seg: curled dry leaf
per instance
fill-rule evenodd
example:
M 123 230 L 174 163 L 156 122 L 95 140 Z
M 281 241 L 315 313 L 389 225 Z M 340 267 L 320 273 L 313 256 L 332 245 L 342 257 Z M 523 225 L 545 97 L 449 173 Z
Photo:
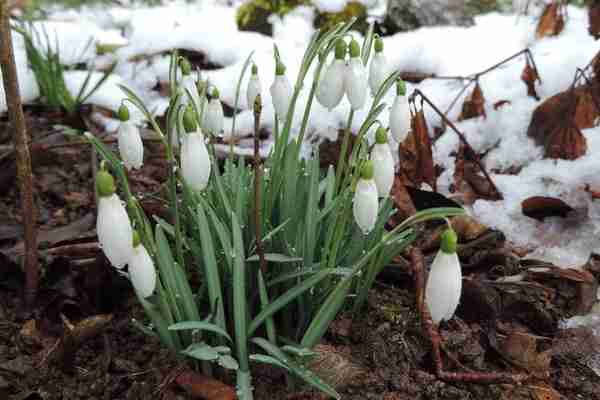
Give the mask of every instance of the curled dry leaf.
M 535 82 L 539 80 L 539 75 L 537 69 L 532 66 L 528 58 L 526 58 L 526 63 L 521 75 L 521 79 L 525 84 L 527 86 L 527 90 L 528 96 L 532 97 L 539 101 L 540 99 L 535 88 Z
M 179 374 L 174 381 L 186 390 L 191 397 L 195 399 L 210 400 L 232 400 L 237 399 L 235 389 L 216 379 L 191 371 L 186 371 Z
M 493 104 L 494 110 L 497 110 L 501 108 L 506 105 L 510 105 L 511 103 L 511 101 L 507 100 L 501 100 Z
M 436 191 L 436 184 L 437 178 L 433 158 L 432 147 L 427 125 L 423 111 L 419 110 L 412 118 L 411 124 L 412 130 L 404 142 L 400 146 L 400 159 L 403 160 L 401 164 L 401 171 L 413 187 L 420 188 L 423 183 L 426 183 Z
M 576 126 L 563 124 L 565 125 L 557 127 L 553 132 L 546 145 L 545 152 L 545 158 L 573 160 L 576 159 L 584 155 L 587 150 L 587 142 L 581 131 Z
M 567 217 L 568 214 L 574 210 L 572 207 L 560 199 L 551 197 L 539 196 L 533 196 L 522 201 L 521 205 L 523 214 L 531 218 L 541 221 L 548 217 L 553 217 L 557 216 L 562 217 Z
M 455 190 L 463 194 L 463 204 L 472 204 L 475 200 L 483 198 L 489 200 L 501 200 L 501 195 L 495 189 L 493 185 L 480 172 L 479 167 L 475 161 L 475 155 L 471 150 L 461 143 L 456 157 L 455 164 L 454 180 Z
M 539 377 L 544 377 L 548 375 L 549 371 L 552 350 L 541 352 L 537 352 L 537 341 L 534 336 L 520 332 L 512 332 L 505 340 L 502 345 L 503 356 L 511 363 Z
M 482 91 L 478 81 L 476 83 L 473 90 L 469 96 L 464 101 L 461 113 L 458 118 L 459 121 L 461 121 L 472 118 L 476 118 L 482 116 L 486 119 L 485 104 L 485 99 Z
M 555 1 L 547 5 L 538 23 L 536 30 L 536 37 L 540 39 L 546 36 L 554 36 L 560 34 L 564 27 L 564 7 L 561 3 L 561 1 Z

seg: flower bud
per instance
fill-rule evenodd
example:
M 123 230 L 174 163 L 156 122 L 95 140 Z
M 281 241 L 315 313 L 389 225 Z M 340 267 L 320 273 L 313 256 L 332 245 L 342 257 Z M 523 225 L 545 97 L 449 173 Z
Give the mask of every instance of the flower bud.
M 365 162 L 361 169 L 361 177 L 357 183 L 353 203 L 353 212 L 356 223 L 365 235 L 371 232 L 374 227 L 377 220 L 378 210 L 378 194 L 376 185 L 373 178 L 374 174 L 374 166 L 371 160 Z
M 219 93 L 216 87 L 213 91 L 212 95 L 205 112 L 205 118 L 203 128 L 207 131 L 215 135 L 221 134 L 223 130 L 224 122 L 224 114 L 222 105 L 219 99 Z
M 96 176 L 96 187 L 99 197 L 110 197 L 115 193 L 116 189 L 114 179 L 112 175 L 102 167 L 98 172 Z
M 376 143 L 373 147 L 370 158 L 372 160 L 374 168 L 374 177 L 379 197 L 387 197 L 389 194 L 393 185 L 395 176 L 395 165 L 391 150 L 387 142 L 387 136 L 385 128 L 378 128 L 376 135 Z
M 190 132 L 196 131 L 197 127 L 196 116 L 192 107 L 189 103 L 184 112 L 183 119 L 183 123 L 185 131 L 189 133 Z
M 285 67 L 282 63 L 277 63 L 276 74 L 274 81 L 270 88 L 270 92 L 273 104 L 277 117 L 281 122 L 286 120 L 288 111 L 292 95 L 292 88 L 285 74 Z
M 406 96 L 398 94 L 395 99 L 390 112 L 389 119 L 389 126 L 392 134 L 396 142 L 400 143 L 405 140 L 411 128 L 411 118 L 409 104 Z
M 181 57 L 179 61 L 179 65 L 184 76 L 190 75 L 191 71 L 191 65 L 189 61 L 184 57 Z
M 118 117 L 120 121 L 124 122 L 129 120 L 130 116 L 130 114 L 128 108 L 123 104 L 119 107 L 118 112 Z
M 352 40 L 350 44 L 350 53 L 351 57 L 346 68 L 344 76 L 344 85 L 347 97 L 353 110 L 358 110 L 364 106 L 366 99 L 368 83 L 367 73 L 361 58 L 360 57 L 360 49 L 356 40 Z
M 208 183 L 211 172 L 211 163 L 208 151 L 204 140 L 204 136 L 200 130 L 185 135 L 181 149 L 180 159 L 181 161 L 181 170 L 184 181 L 193 189 L 197 191 L 204 190 Z
M 143 298 L 149 297 L 154 291 L 157 279 L 156 272 L 153 261 L 145 247 L 139 241 L 139 236 L 137 237 L 138 241 L 135 240 L 137 234 L 134 230 L 134 245 L 128 269 L 130 278 L 133 286 L 137 293 Z
M 359 58 L 360 56 L 360 46 L 358 42 L 354 39 L 352 39 L 349 46 L 350 57 L 353 58 Z
M 345 59 L 348 48 L 347 43 L 341 38 L 336 41 L 335 48 L 335 59 L 341 60 Z
M 125 122 L 121 122 L 118 132 L 118 145 L 121 158 L 126 169 L 128 170 L 141 168 L 143 164 L 143 159 L 144 149 L 139 130 L 132 122 L 127 121 Z
M 343 97 L 345 90 L 345 81 L 344 77 L 346 69 L 345 61 L 337 57 L 337 47 L 336 49 L 336 57 L 327 68 L 323 76 L 320 80 L 317 92 L 316 93 L 316 97 L 320 104 L 322 105 L 330 111 L 340 103 Z
M 255 100 L 257 96 L 261 94 L 262 90 L 262 86 L 257 72 L 257 68 L 255 64 L 253 64 L 252 69 L 252 73 L 250 78 L 248 82 L 247 90 L 246 95 L 247 93 L 247 103 L 248 109 L 253 109 Z
M 441 246 L 431 266 L 425 290 L 425 300 L 432 318 L 433 322 L 437 324 L 443 320 L 449 320 L 453 315 L 459 303 L 462 289 L 462 273 L 459 259 L 456 253 L 457 237 L 455 232 L 451 229 L 447 229 L 442 235 Z
M 98 207 L 98 212 L 96 228 L 99 242 L 103 252 L 113 266 L 117 268 L 123 268 L 129 261 L 131 257 L 133 249 L 133 238 L 131 224 L 127 212 L 120 199 L 115 193 L 109 196 L 99 196 Z
M 371 90 L 371 94 L 375 96 L 377 92 L 389 74 L 389 69 L 387 61 L 383 53 L 383 44 L 382 39 L 378 37 L 375 41 L 375 53 L 371 61 L 369 72 L 369 85 Z

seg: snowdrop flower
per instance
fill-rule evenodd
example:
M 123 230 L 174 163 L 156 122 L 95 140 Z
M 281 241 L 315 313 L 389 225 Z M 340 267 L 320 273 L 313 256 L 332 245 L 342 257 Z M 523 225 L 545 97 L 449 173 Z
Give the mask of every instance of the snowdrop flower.
M 377 92 L 387 77 L 389 73 L 389 69 L 386 58 L 383 53 L 383 41 L 378 35 L 375 40 L 374 48 L 375 52 L 370 65 L 369 74 L 369 83 L 372 95 L 375 96 Z
M 153 261 L 145 247 L 140 241 L 139 235 L 134 230 L 133 237 L 133 251 L 132 256 L 128 264 L 128 268 L 129 274 L 132 284 L 139 295 L 144 298 L 149 297 L 153 292 L 155 288 L 157 279 L 156 272 Z
M 425 300 L 433 321 L 436 324 L 443 320 L 449 320 L 453 315 L 459 303 L 462 287 L 462 273 L 460 263 L 456 253 L 457 241 L 457 235 L 450 227 L 442 235 L 440 249 L 436 255 L 430 269 L 425 291 Z
M 212 93 L 211 99 L 208 104 L 207 108 L 205 112 L 205 118 L 203 128 L 207 131 L 215 135 L 219 134 L 223 131 L 224 119 L 223 107 L 219 99 L 219 91 L 215 88 Z
M 180 85 L 182 92 L 181 104 L 187 105 L 190 100 L 190 95 L 195 107 L 199 113 L 203 105 L 200 97 L 198 88 L 196 80 L 191 73 L 191 66 L 188 60 L 183 57 L 180 61 L 180 66 L 182 73 L 182 77 Z
M 347 45 L 343 39 L 338 39 L 335 48 L 335 58 L 327 68 L 319 83 L 318 89 L 316 93 L 316 97 L 320 104 L 322 105 L 330 111 L 340 103 L 343 97 L 345 89 L 344 78 L 346 66 L 345 65 L 345 57 L 347 50 Z
M 281 62 L 277 62 L 276 69 L 276 73 L 274 81 L 270 88 L 270 92 L 274 108 L 278 118 L 281 121 L 285 121 L 288 111 L 292 94 L 292 88 L 285 74 L 286 68 Z
M 253 110 L 255 101 L 257 96 L 261 94 L 262 88 L 260 80 L 257 73 L 257 66 L 253 63 L 251 72 L 251 76 L 248 83 L 247 90 L 247 103 L 248 109 Z
M 406 96 L 406 89 L 404 83 L 400 78 L 397 83 L 397 94 L 390 112 L 389 123 L 389 127 L 396 142 L 400 143 L 405 140 L 411 128 L 411 118 L 408 100 Z
M 395 164 L 388 142 L 386 129 L 381 127 L 376 131 L 376 142 L 371 152 L 370 158 L 373 162 L 374 170 L 374 177 L 379 197 L 387 197 L 391 190 L 395 176 Z
M 353 39 L 350 43 L 350 59 L 346 68 L 346 72 L 344 77 L 346 94 L 353 110 L 361 109 L 365 105 L 368 84 L 367 73 L 361 58 L 360 55 L 360 48 L 358 42 Z
M 130 259 L 133 251 L 132 227 L 126 210 L 117 194 L 115 194 L 115 186 L 113 177 L 103 168 L 97 173 L 96 180 L 96 184 L 98 195 L 98 212 L 96 229 L 100 245 L 105 255 L 113 266 L 120 269 L 124 267 Z
M 143 157 L 144 149 L 139 130 L 133 123 L 129 121 L 129 113 L 128 109 L 125 105 L 121 105 L 118 111 L 118 115 L 121 122 L 118 131 L 118 142 L 119 152 L 124 165 L 127 170 L 142 168 L 143 163 Z
M 378 208 L 378 193 L 374 178 L 374 168 L 373 161 L 369 160 L 364 163 L 361 169 L 361 176 L 357 183 L 353 203 L 353 213 L 356 222 L 365 235 L 371 232 L 377 220 Z
M 208 151 L 204 140 L 204 136 L 200 129 L 185 135 L 182 145 L 180 155 L 182 176 L 185 182 L 194 190 L 199 191 L 203 190 L 207 185 L 210 177 L 211 169 L 211 163 Z

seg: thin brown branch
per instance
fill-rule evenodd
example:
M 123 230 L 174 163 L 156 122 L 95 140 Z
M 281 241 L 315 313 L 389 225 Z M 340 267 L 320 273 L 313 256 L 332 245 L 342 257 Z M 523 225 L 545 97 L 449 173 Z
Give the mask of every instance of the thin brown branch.
M 415 89 L 409 100 L 414 103 L 416 95 L 418 96 L 424 101 L 442 118 L 443 122 L 449 126 L 458 136 L 462 144 L 470 151 L 475 162 L 499 199 L 502 199 L 502 195 L 497 188 L 484 166 L 479 157 L 467 140 L 463 133 L 458 130 L 458 129 L 432 101 L 422 92 L 418 89 Z
M 14 143 L 16 151 L 17 173 L 21 198 L 21 204 L 24 222 L 25 242 L 25 260 L 24 265 L 26 273 L 25 302 L 27 307 L 31 307 L 36 299 L 39 278 L 37 246 L 36 213 L 36 208 L 33 195 L 33 180 L 29 147 L 29 138 L 26 128 L 19 89 L 17 72 L 12 44 L 12 35 L 9 18 L 8 1 L 2 0 L 0 4 L 0 63 L 1 67 L 9 118 L 14 137 Z
M 262 110 L 262 102 L 260 94 L 256 98 L 254 104 L 254 168 L 255 172 L 254 177 L 254 200 L 255 206 L 254 211 L 256 242 L 256 250 L 259 257 L 259 263 L 261 271 L 265 274 L 266 273 L 267 265 L 263 246 L 261 228 L 261 204 L 260 187 L 262 176 L 262 171 L 261 160 L 259 152 L 259 148 L 260 118 Z

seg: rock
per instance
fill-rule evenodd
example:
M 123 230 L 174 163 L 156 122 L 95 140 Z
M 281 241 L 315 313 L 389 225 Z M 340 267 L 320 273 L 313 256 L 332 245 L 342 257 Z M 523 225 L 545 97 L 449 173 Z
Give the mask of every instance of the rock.
M 424 26 L 446 25 L 465 26 L 471 26 L 475 23 L 466 6 L 464 0 L 389 0 L 384 23 L 388 34 L 392 34 L 401 31 L 406 31 L 415 29 Z

